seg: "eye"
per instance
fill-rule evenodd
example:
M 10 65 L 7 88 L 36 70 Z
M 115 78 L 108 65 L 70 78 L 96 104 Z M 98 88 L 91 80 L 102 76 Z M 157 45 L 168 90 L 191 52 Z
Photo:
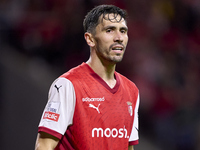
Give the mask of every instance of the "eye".
M 109 33 L 113 31 L 111 29 L 107 29 L 106 32 Z
M 128 31 L 124 30 L 121 30 L 121 33 L 126 33 Z

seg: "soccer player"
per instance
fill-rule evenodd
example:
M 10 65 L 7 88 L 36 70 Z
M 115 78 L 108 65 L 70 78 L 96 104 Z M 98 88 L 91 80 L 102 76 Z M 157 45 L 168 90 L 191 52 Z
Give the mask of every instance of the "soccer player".
M 138 144 L 138 119 L 139 93 L 138 89 L 134 83 L 119 73 L 115 71 L 116 64 L 122 60 L 128 40 L 128 30 L 125 11 L 113 5 L 101 5 L 92 9 L 85 17 L 83 24 L 85 32 L 84 36 L 86 41 L 90 48 L 90 57 L 87 62 L 85 62 L 63 74 L 52 83 L 49 93 L 48 101 L 43 113 L 39 126 L 35 149 L 38 150 L 100 150 L 132 150 L 135 148 L 132 146 Z

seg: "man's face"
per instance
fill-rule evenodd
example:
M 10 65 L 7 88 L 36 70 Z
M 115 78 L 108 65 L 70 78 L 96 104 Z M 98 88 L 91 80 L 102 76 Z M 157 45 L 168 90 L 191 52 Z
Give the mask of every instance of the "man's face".
M 105 16 L 106 17 L 108 17 L 113 20 L 110 20 L 112 21 L 103 19 L 103 21 L 100 21 L 96 28 L 95 33 L 93 36 L 95 41 L 95 49 L 97 54 L 101 61 L 105 61 L 111 63 L 116 64 L 116 63 L 121 61 L 123 57 L 126 47 L 128 41 L 128 37 L 127 33 L 128 29 L 125 20 L 118 15 L 114 20 L 114 14 L 110 14 Z M 120 20 L 121 18 L 121 22 Z

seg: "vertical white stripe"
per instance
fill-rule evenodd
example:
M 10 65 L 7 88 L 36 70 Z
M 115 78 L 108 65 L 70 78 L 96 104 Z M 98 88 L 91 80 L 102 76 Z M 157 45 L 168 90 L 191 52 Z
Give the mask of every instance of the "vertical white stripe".
M 139 120 L 138 122 L 139 118 L 138 113 L 140 98 L 139 94 L 138 92 L 138 96 L 135 108 L 134 113 L 134 120 L 131 134 L 129 140 L 130 141 L 134 141 L 139 139 L 138 131 L 139 127 Z

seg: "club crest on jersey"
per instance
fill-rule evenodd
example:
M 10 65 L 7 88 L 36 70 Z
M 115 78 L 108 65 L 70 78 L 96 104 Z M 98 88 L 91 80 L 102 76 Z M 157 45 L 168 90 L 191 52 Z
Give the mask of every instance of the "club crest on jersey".
M 133 112 L 132 103 L 128 101 L 127 103 L 128 107 L 128 111 L 131 117 L 133 114 Z

